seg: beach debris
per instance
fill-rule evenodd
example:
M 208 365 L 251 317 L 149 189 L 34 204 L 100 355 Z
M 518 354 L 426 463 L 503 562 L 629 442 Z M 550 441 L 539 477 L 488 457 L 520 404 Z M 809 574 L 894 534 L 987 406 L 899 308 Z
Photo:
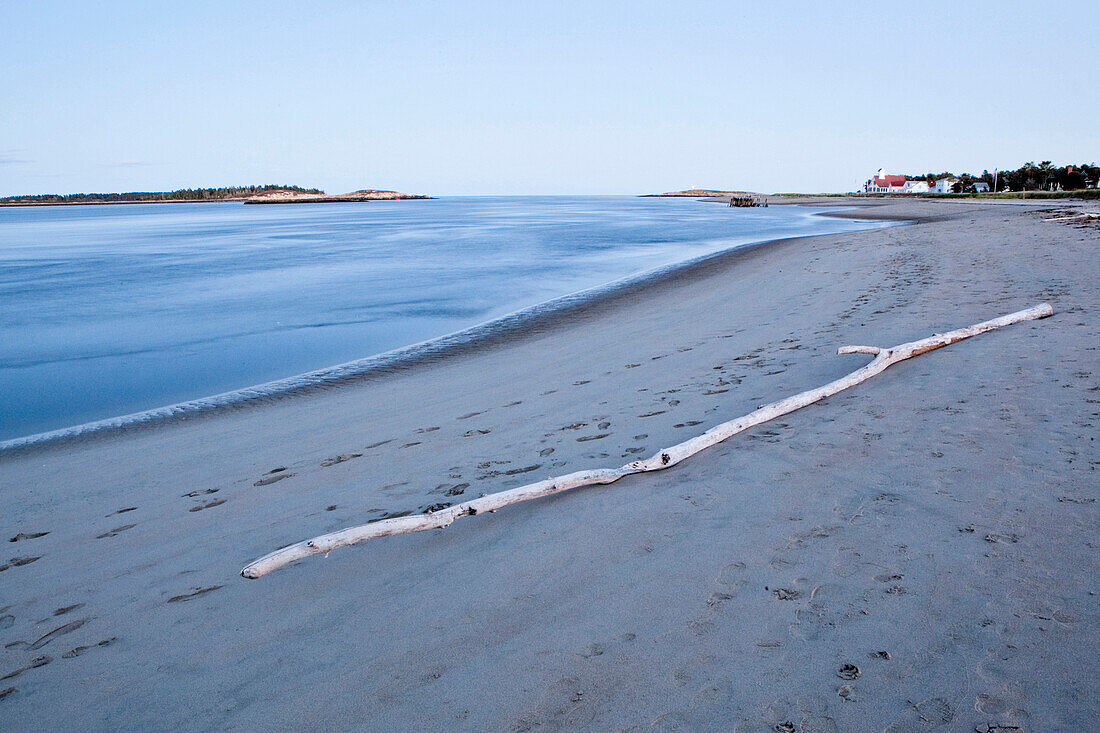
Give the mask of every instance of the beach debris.
M 290 545 L 263 556 L 244 567 L 240 575 L 254 580 L 274 570 L 309 556 L 329 553 L 338 548 L 377 538 L 446 527 L 458 518 L 493 512 L 510 505 L 556 494 L 582 487 L 609 484 L 629 475 L 666 469 L 734 435 L 773 419 L 815 403 L 876 376 L 893 364 L 996 329 L 1020 322 L 1045 318 L 1053 314 L 1052 306 L 1045 303 L 981 323 L 888 348 L 858 345 L 840 347 L 837 354 L 866 354 L 874 357 L 871 362 L 841 378 L 827 384 L 763 406 L 746 415 L 720 424 L 695 437 L 660 451 L 650 458 L 631 462 L 621 467 L 585 470 L 547 479 L 474 499 L 426 514 L 390 518 L 340 530 Z

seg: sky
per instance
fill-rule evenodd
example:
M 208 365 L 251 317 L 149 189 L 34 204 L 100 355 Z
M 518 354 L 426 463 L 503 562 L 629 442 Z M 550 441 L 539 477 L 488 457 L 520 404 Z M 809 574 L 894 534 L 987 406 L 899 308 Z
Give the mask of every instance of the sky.
M 635 2 L 279 2 L 0 2 L 0 195 L 151 190 L 271 183 L 321 188 L 332 194 L 373 187 L 436 195 L 555 194 L 632 194 L 701 187 L 769 192 L 852 191 L 882 166 L 891 174 L 1014 168 L 1029 160 L 1084 164 L 1100 159 L 1100 2 L 843 3 Z

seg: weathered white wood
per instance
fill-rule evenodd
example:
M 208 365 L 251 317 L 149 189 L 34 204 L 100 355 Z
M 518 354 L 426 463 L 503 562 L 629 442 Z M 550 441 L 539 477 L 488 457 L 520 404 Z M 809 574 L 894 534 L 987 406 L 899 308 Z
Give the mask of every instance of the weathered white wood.
M 1048 218 L 1044 218 L 1043 221 L 1068 221 L 1085 218 L 1100 218 L 1100 213 L 1090 212 L 1082 212 L 1070 215 Z
M 609 484 L 627 475 L 666 469 L 738 433 L 826 398 L 875 376 L 893 364 L 979 334 L 1018 322 L 1043 318 L 1053 314 L 1050 304 L 1041 304 L 1034 307 L 957 330 L 889 348 L 866 346 L 843 346 L 838 349 L 838 354 L 870 354 L 875 358 L 863 367 L 823 386 L 765 405 L 746 415 L 718 425 L 695 437 L 661 451 L 650 458 L 629 463 L 621 467 L 581 471 L 488 495 L 427 514 L 391 518 L 330 533 L 277 550 L 247 565 L 240 574 L 252 580 L 295 561 L 315 554 L 326 554 L 337 548 L 381 537 L 445 527 L 460 517 L 495 511 L 506 506 L 590 485 Z

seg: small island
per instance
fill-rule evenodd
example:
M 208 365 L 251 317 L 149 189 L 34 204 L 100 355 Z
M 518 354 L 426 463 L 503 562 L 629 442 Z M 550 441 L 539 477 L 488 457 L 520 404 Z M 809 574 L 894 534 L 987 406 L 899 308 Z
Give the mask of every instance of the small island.
M 331 195 L 315 191 L 306 191 L 299 189 L 289 189 L 276 191 L 267 191 L 248 198 L 243 203 L 250 204 L 326 203 L 337 202 L 394 201 L 431 199 L 431 196 L 408 194 L 390 190 L 364 189 L 345 194 Z
M 711 197 L 718 197 L 725 198 L 734 197 L 755 196 L 760 195 L 755 193 L 746 191 L 732 191 L 705 189 L 690 189 L 686 190 L 655 194 L 646 194 L 642 197 L 692 197 L 696 198 Z
M 422 199 L 430 199 L 430 196 L 408 194 L 387 190 L 365 189 L 342 195 L 327 195 L 322 189 L 282 185 L 184 189 L 165 192 L 46 194 L 13 196 L 0 198 L 0 206 L 40 206 L 163 203 L 233 202 L 270 204 L 275 203 L 298 203 Z

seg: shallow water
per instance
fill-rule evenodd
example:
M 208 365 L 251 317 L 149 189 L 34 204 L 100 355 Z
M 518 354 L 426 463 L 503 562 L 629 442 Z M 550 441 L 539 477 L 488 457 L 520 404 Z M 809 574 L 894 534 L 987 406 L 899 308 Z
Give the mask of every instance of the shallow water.
M 239 203 L 0 208 L 0 441 L 233 390 L 372 355 L 444 335 L 559 296 L 743 244 L 785 237 L 857 230 L 883 224 L 819 217 L 816 210 L 789 206 L 741 210 L 689 200 L 624 197 L 467 197 L 425 201 L 245 207 Z

